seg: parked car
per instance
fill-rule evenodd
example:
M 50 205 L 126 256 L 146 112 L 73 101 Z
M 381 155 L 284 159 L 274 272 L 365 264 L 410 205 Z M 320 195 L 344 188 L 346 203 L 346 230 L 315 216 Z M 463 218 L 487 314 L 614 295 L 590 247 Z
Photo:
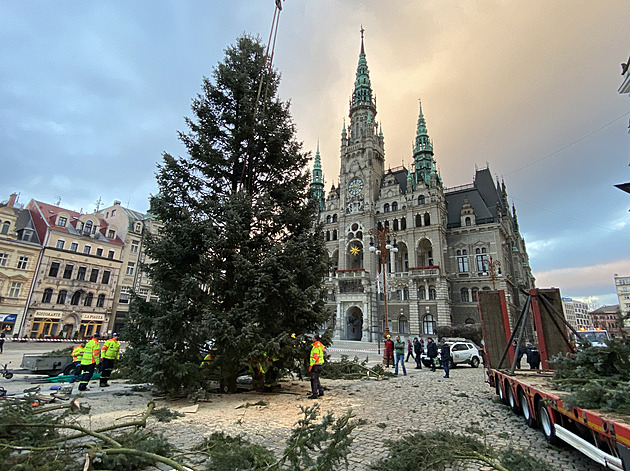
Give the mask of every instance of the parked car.
M 451 357 L 450 367 L 452 368 L 461 364 L 468 364 L 474 368 L 478 367 L 481 361 L 481 355 L 478 347 L 470 341 L 465 339 L 447 339 L 446 344 L 450 347 Z M 425 367 L 431 367 L 431 359 L 427 356 L 426 349 L 421 355 L 421 361 Z M 441 356 L 438 348 L 438 360 L 441 364 Z

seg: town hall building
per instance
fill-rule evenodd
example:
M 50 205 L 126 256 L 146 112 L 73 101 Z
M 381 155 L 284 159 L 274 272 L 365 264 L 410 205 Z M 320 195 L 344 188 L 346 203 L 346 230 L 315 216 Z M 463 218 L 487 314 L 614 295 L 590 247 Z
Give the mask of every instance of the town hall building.
M 520 290 L 534 288 L 534 282 L 524 241 L 519 231 L 515 208 L 509 208 L 505 184 L 494 180 L 488 168 L 477 169 L 473 183 L 453 188 L 444 188 L 441 177 L 437 170 L 433 148 L 421 106 L 419 112 L 411 166 L 386 169 L 383 131 L 378 121 L 376 103 L 371 86 L 362 32 L 360 54 L 350 106 L 348 127 L 344 121 L 341 137 L 339 182 L 325 193 L 319 145 L 315 157 L 311 192 L 319 202 L 319 215 L 332 267 L 326 282 L 328 307 L 331 311 L 335 339 L 377 341 L 386 329 L 393 334 L 429 337 L 436 334 L 436 327 L 478 323 L 477 294 L 480 290 L 505 290 L 509 310 L 513 318 L 521 312 L 525 297 Z

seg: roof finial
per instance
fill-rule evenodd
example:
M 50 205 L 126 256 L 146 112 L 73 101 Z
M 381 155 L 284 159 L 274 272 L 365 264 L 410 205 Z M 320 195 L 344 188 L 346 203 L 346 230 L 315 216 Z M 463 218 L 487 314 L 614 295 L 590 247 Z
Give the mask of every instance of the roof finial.
M 363 43 L 364 37 L 364 29 L 362 25 L 361 26 L 361 31 L 360 29 L 361 37 L 361 54 L 364 54 L 364 41 Z

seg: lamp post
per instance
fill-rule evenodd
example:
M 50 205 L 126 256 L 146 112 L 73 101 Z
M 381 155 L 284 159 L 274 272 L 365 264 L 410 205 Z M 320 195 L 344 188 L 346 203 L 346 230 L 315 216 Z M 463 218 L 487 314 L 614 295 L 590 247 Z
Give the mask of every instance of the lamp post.
M 368 232 L 371 237 L 369 250 L 379 257 L 378 261 L 381 267 L 381 273 L 383 273 L 384 310 L 384 321 L 385 325 L 383 335 L 385 338 L 389 335 L 388 312 L 386 278 L 386 268 L 388 259 L 390 252 L 396 253 L 398 250 L 395 239 L 396 233 L 390 230 L 388 226 L 386 226 L 381 229 L 372 229 Z M 379 301 L 377 292 L 377 308 Z M 390 237 L 393 237 L 393 243 L 392 245 Z

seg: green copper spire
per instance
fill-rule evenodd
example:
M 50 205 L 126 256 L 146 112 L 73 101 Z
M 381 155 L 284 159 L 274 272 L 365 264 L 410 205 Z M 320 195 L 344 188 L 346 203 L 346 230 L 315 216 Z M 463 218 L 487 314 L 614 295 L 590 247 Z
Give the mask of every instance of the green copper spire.
M 419 114 L 417 124 L 417 132 L 413 150 L 414 158 L 414 164 L 416 175 L 416 179 L 418 182 L 423 181 L 427 184 L 430 184 L 431 175 L 436 173 L 435 170 L 433 156 L 433 146 L 428 134 L 426 123 L 422 110 L 421 103 L 419 99 Z
M 361 49 L 356 75 L 355 86 L 352 98 L 352 106 L 355 106 L 363 102 L 370 104 L 372 103 L 372 92 L 364 46 L 364 29 L 361 27 Z
M 313 197 L 319 204 L 319 209 L 320 211 L 324 209 L 325 196 L 324 195 L 324 184 L 319 145 L 319 139 L 317 145 L 317 150 L 315 156 L 313 172 L 312 182 L 310 186 L 310 191 Z

